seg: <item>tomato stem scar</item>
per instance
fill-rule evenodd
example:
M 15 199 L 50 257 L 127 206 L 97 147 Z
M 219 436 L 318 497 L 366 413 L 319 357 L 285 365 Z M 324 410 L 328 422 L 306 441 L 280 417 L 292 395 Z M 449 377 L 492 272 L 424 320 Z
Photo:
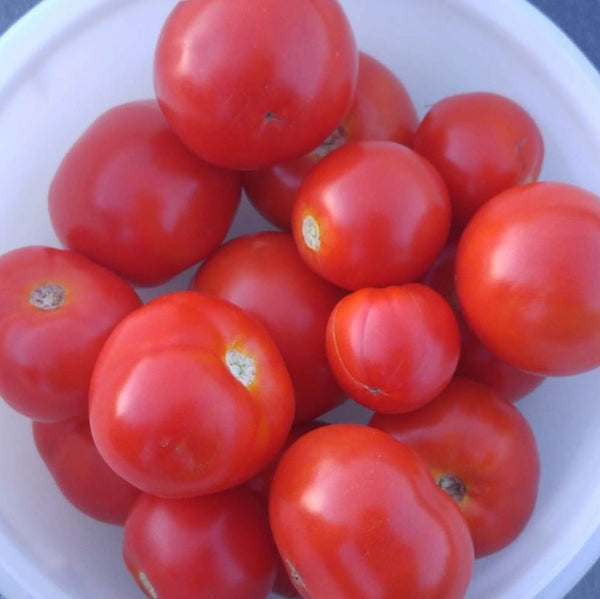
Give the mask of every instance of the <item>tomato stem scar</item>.
M 46 284 L 35 288 L 31 292 L 29 298 L 29 304 L 41 310 L 48 311 L 54 310 L 60 308 L 64 303 L 66 299 L 66 291 L 61 285 L 55 284 Z
M 286 559 L 287 566 L 289 571 L 290 577 L 295 584 L 300 587 L 304 588 L 305 585 L 301 577 L 292 562 L 288 559 Z
M 317 220 L 313 216 L 309 215 L 304 217 L 302 224 L 302 233 L 304 241 L 307 247 L 315 251 L 319 251 L 321 243 L 319 226 Z
M 146 593 L 152 599 L 159 599 L 158 595 L 144 571 L 138 571 L 138 578 L 143 589 Z
M 246 387 L 250 386 L 254 381 L 256 377 L 256 366 L 253 359 L 236 349 L 231 349 L 226 352 L 225 361 L 232 375 Z
M 317 158 L 321 159 L 346 143 L 346 135 L 343 126 L 340 126 L 326 139 L 316 148 L 310 153 Z
M 466 494 L 466 487 L 461 478 L 456 475 L 450 473 L 446 473 L 438 477 L 437 481 L 437 485 L 457 502 L 461 502 Z

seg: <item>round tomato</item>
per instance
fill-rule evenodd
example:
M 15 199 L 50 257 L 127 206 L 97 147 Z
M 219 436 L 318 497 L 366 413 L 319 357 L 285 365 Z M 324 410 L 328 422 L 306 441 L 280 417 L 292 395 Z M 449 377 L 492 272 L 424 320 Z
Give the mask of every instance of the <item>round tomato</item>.
M 192 283 L 192 289 L 221 297 L 239 306 L 262 322 L 274 339 L 284 358 L 294 386 L 296 405 L 296 422 L 310 421 L 342 402 L 343 394 L 329 368 L 325 347 L 325 331 L 329 314 L 343 295 L 342 291 L 320 278 L 307 267 L 299 255 L 291 235 L 273 232 L 263 232 L 236 238 L 218 249 L 198 270 Z
M 600 197 L 578 187 L 561 183 L 535 183 L 504 191 L 482 207 L 465 230 L 458 247 L 456 262 L 456 287 L 461 309 L 469 325 L 488 349 L 505 361 L 519 368 L 542 375 L 567 375 L 585 371 L 600 366 Z
M 277 555 L 270 532 L 266 509 L 249 490 L 239 488 L 212 495 L 183 499 L 165 499 L 142 494 L 134 505 L 126 522 L 123 546 L 124 561 L 136 582 L 149 599 L 265 599 L 271 589 L 275 576 Z
M 215 297 L 189 291 L 164 295 L 150 302 L 124 319 L 107 341 L 94 370 L 90 391 L 90 423 L 96 444 L 102 456 L 117 473 L 142 490 L 159 496 L 180 497 L 212 493 L 245 482 L 269 464 L 285 442 L 293 420 L 294 402 L 292 385 L 280 353 L 269 334 L 260 323 L 229 302 Z
M 470 380 L 457 377 L 432 401 L 422 408 L 409 414 L 397 415 L 375 414 L 369 424 L 389 434 L 395 439 L 413 448 L 427 463 L 437 485 L 443 489 L 456 501 L 468 523 L 473 539 L 476 557 L 481 557 L 497 551 L 509 544 L 520 534 L 532 515 L 538 493 L 540 463 L 534 434 L 527 421 L 515 407 L 491 389 Z
M 481 383 L 495 390 L 505 398 L 514 401 L 521 399 L 541 385 L 545 377 L 524 371 L 509 364 L 497 357 L 486 348 L 468 326 L 462 315 L 456 294 L 455 285 L 455 262 L 457 242 L 453 242 L 447 245 L 433 265 L 423 278 L 423 282 L 439 292 L 454 309 L 461 335 L 461 351 L 456 374 Z
M 378 287 L 403 283 L 414 280 L 423 275 L 446 243 L 450 226 L 450 204 L 444 183 L 433 167 L 424 159 L 407 147 L 391 142 L 378 141 L 347 144 L 327 156 L 307 176 L 300 189 L 292 214 L 292 230 L 301 255 L 310 267 L 322 277 L 343 288 L 352 290 L 370 286 Z
M 189 0 L 177 4 L 164 25 L 156 48 L 154 74 L 156 95 L 166 117 L 174 130 L 191 149 L 208 162 L 236 169 L 261 168 L 285 159 L 299 156 L 313 149 L 341 123 L 350 108 L 356 84 L 358 65 L 358 53 L 350 24 L 337 0 Z
M 419 125 L 414 139 L 414 148 L 425 157 L 438 169 L 448 186 L 450 193 L 455 224 L 462 227 L 485 202 L 502 191 L 511 187 L 536 180 L 541 170 L 544 152 L 542 135 L 534 120 L 519 104 L 501 95 L 481 92 L 460 94 L 445 98 L 434 105 Z
M 279 464 L 271 486 L 269 511 L 274 538 L 291 578 L 303 598 L 310 599 L 364 599 L 368 597 L 391 599 L 406 597 L 425 599 L 459 599 L 463 597 L 470 579 L 473 565 L 473 546 L 466 523 L 453 501 L 436 486 L 424 462 L 413 450 L 375 429 L 353 424 L 337 424 L 321 428 L 304 435 L 286 451 Z
M 343 298 L 333 310 L 328 323 L 326 337 L 327 351 L 332 370 L 343 389 L 356 401 L 373 410 L 388 413 L 400 413 L 418 408 L 438 394 L 454 375 L 460 352 L 460 336 L 457 322 L 451 308 L 439 294 L 422 284 L 413 283 L 381 289 L 361 289 Z
M 255 208 L 274 225 L 283 229 L 290 229 L 293 204 L 302 181 L 315 164 L 330 152 L 346 142 L 365 140 L 388 140 L 411 146 L 418 121 L 415 107 L 405 87 L 392 71 L 367 53 L 359 52 L 358 82 L 351 110 L 341 126 L 324 142 L 313 151 L 299 158 L 289 160 L 261 170 L 245 172 L 243 176 L 244 189 Z
M 32 422 L 32 430 L 36 448 L 61 492 L 68 501 L 79 510 L 92 518 L 111 524 L 123 525 L 134 501 L 141 492 L 118 476 L 103 460 L 95 446 L 87 420 L 75 421 L 71 420 L 55 423 Z
M 136 284 L 148 286 L 162 283 L 201 260 L 221 243 L 230 227 L 241 197 L 241 179 L 239 174 L 206 164 L 191 153 L 170 129 L 155 101 L 138 101 L 118 106 L 101 115 L 83 134 L 65 156 L 53 178 L 49 193 L 49 211 L 56 234 L 64 245 L 85 255 Z
M 38 421 L 55 422 L 72 418 L 88 418 L 88 392 L 93 366 L 104 343 L 113 328 L 129 313 L 140 306 L 140 299 L 128 284 L 110 271 L 73 252 L 40 246 L 31 246 L 13 250 L 0 257 L 0 394 L 9 405 L 22 414 Z

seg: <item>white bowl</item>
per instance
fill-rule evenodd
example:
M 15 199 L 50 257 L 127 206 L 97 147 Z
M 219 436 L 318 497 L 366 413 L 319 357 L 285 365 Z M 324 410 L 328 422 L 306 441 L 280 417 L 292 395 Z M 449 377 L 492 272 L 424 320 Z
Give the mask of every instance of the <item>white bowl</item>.
M 600 77 L 573 44 L 542 15 L 523 0 L 372 0 L 343 0 L 361 47 L 391 66 L 406 84 L 420 112 L 443 96 L 461 91 L 488 90 L 509 95 L 528 109 L 543 130 L 547 152 L 542 178 L 573 182 L 600 194 Z M 0 40 L 0 253 L 24 244 L 57 244 L 46 211 L 46 193 L 55 168 L 70 145 L 95 117 L 116 103 L 152 96 L 152 57 L 157 34 L 175 0 L 46 0 Z M 565 594 L 600 553 L 600 400 L 600 369 L 581 376 L 549 381 L 520 405 L 536 431 L 542 458 L 542 478 L 538 505 L 527 529 L 508 549 L 478 562 L 468 599 L 557 599 Z M 34 449 L 29 422 L 0 402 L 0 592 L 10 599 L 137 599 L 141 596 L 121 562 L 121 529 L 97 523 L 76 512 L 59 494 Z M 262 226 L 262 222 L 245 203 L 231 234 Z

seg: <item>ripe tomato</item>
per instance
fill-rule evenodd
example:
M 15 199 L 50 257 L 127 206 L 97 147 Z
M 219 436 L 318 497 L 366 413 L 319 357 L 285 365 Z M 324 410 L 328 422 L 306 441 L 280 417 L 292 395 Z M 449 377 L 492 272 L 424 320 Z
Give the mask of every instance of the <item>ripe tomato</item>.
M 92 518 L 111 524 L 123 525 L 134 501 L 141 492 L 118 476 L 103 460 L 95 446 L 87 420 L 75 421 L 71 420 L 55 423 L 32 422 L 32 430 L 35 444 L 40 455 L 61 492 L 70 503 L 79 510 Z
M 299 156 L 313 149 L 341 123 L 350 108 L 356 84 L 358 65 L 358 53 L 350 24 L 337 0 L 189 0 L 177 4 L 163 27 L 156 50 L 154 67 L 156 95 L 166 117 L 174 130 L 192 150 L 209 162 L 235 169 L 261 168 L 285 159 Z
M 139 101 L 117 106 L 98 118 L 67 153 L 53 178 L 49 194 L 49 210 L 53 226 L 62 244 L 108 267 L 133 283 L 146 286 L 162 283 L 201 260 L 221 243 L 231 224 L 241 197 L 241 180 L 239 174 L 211 166 L 201 161 L 188 150 L 170 129 L 155 101 Z
M 524 397 L 541 385 L 545 377 L 520 370 L 502 360 L 490 352 L 481 342 L 468 326 L 462 315 L 456 294 L 455 285 L 455 261 L 457 245 L 457 241 L 448 244 L 423 278 L 423 282 L 439 292 L 454 309 L 461 335 L 461 351 L 456 374 L 481 383 L 495 390 L 502 396 L 511 401 L 516 401 Z
M 279 228 L 290 230 L 293 204 L 302 181 L 315 164 L 326 155 L 344 143 L 363 140 L 388 140 L 411 146 L 418 121 L 414 105 L 405 87 L 392 71 L 367 53 L 359 52 L 358 82 L 351 110 L 341 126 L 324 142 L 311 152 L 299 158 L 292 159 L 261 170 L 249 171 L 243 174 L 244 189 L 253 205 L 266 219 Z
M 423 284 L 412 283 L 383 289 L 361 289 L 347 296 L 338 303 L 331 314 L 326 331 L 327 353 L 332 370 L 343 389 L 355 400 L 373 410 L 388 413 L 400 413 L 418 408 L 436 396 L 451 379 L 455 371 L 460 351 L 460 336 L 457 322 L 451 308 L 439 294 Z
M 534 433 L 526 420 L 514 406 L 491 389 L 470 380 L 457 377 L 432 401 L 422 408 L 409 414 L 397 415 L 375 414 L 369 424 L 389 434 L 395 439 L 413 448 L 427 463 L 436 484 L 447 492 L 458 504 L 469 526 L 473 538 L 476 557 L 481 557 L 497 551 L 509 544 L 522 532 L 534 509 L 538 492 L 540 464 Z
M 325 331 L 329 314 L 343 295 L 342 291 L 320 278 L 307 267 L 299 255 L 291 235 L 273 232 L 264 232 L 236 238 L 218 249 L 198 270 L 192 283 L 192 289 L 221 297 L 239 306 L 262 322 L 272 336 L 281 352 L 293 382 L 296 402 L 296 422 L 310 421 L 342 402 L 343 394 L 329 368 L 325 347 Z
M 73 252 L 38 246 L 31 246 L 13 250 L 0 257 L 0 394 L 9 405 L 26 416 L 39 421 L 55 422 L 72 418 L 88 418 L 88 392 L 93 366 L 105 340 L 118 322 L 142 303 L 132 288 L 115 274 Z
M 519 104 L 501 95 L 490 93 L 464 93 L 442 99 L 431 108 L 417 129 L 413 147 L 438 169 L 449 188 L 455 225 L 463 226 L 482 204 L 500 192 L 513 186 L 537 180 L 541 169 L 544 152 L 544 146 L 542 136 L 534 120 Z
M 424 599 L 459 599 L 463 597 L 471 576 L 473 561 L 473 545 L 465 522 L 453 501 L 436 487 L 424 461 L 411 449 L 379 431 L 361 425 L 337 424 L 321 428 L 304 435 L 285 452 L 275 473 L 270 494 L 270 519 L 275 540 L 292 581 L 305 599 L 364 599 L 369 596 L 381 599 L 415 598 Z
M 212 495 L 185 499 L 165 499 L 142 494 L 134 505 L 126 522 L 123 549 L 125 562 L 131 574 L 144 593 L 151 599 L 265 599 L 271 589 L 275 577 L 276 551 L 271 537 L 266 511 L 261 502 L 247 489 L 237 488 Z
M 94 370 L 90 392 L 90 423 L 95 442 L 102 456 L 117 473 L 142 490 L 159 496 L 180 497 L 212 493 L 245 482 L 269 464 L 286 440 L 293 419 L 294 405 L 292 384 L 279 351 L 264 326 L 228 301 L 199 293 L 188 291 L 163 295 L 134 312 L 117 327 L 105 345 Z
M 308 175 L 301 186 L 293 211 L 292 229 L 300 254 L 310 267 L 322 277 L 343 288 L 352 290 L 370 286 L 378 287 L 408 282 L 422 276 L 446 243 L 450 225 L 450 205 L 446 188 L 440 176 L 427 161 L 405 146 L 391 142 L 349 143 L 324 158 Z
M 465 318 L 475 333 L 488 348 L 502 359 L 519 368 L 542 375 L 569 375 L 600 366 L 600 200 L 598 196 L 575 186 L 559 183 L 535 183 L 509 190 L 498 195 L 480 210 L 465 230 L 458 247 L 456 262 L 456 284 L 458 298 Z

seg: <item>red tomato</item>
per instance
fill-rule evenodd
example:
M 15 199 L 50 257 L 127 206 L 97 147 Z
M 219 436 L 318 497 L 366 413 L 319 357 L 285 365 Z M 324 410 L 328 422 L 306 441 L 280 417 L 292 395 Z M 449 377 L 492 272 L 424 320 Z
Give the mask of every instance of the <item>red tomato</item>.
M 268 519 L 263 505 L 245 488 L 237 488 L 217 494 L 187 499 L 164 499 L 142 494 L 131 511 L 125 526 L 123 553 L 126 565 L 142 591 L 151 599 L 260 599 L 265 599 L 273 585 L 277 557 L 269 529 Z
M 513 186 L 537 180 L 541 169 L 544 152 L 543 138 L 535 122 L 521 106 L 508 98 L 492 93 L 465 93 L 445 98 L 434 105 L 420 124 L 415 135 L 414 148 L 429 160 L 438 169 L 448 186 L 451 197 L 454 223 L 462 227 L 482 204 L 500 192 Z
M 155 89 L 159 103 L 173 129 L 192 150 L 209 162 L 236 169 L 261 168 L 285 159 L 299 156 L 313 149 L 341 123 L 350 108 L 356 84 L 358 65 L 358 52 L 350 25 L 340 5 L 333 0 L 189 0 L 178 3 L 163 27 L 155 54 Z
M 231 224 L 241 197 L 241 180 L 239 174 L 211 166 L 201 161 L 188 150 L 170 129 L 155 101 L 139 101 L 115 107 L 98 118 L 67 153 L 53 179 L 49 194 L 49 210 L 54 229 L 63 244 L 110 268 L 125 278 L 139 285 L 158 285 L 198 262 L 221 243 Z
M 378 289 L 362 289 L 347 296 L 338 303 L 330 317 L 326 334 L 327 352 L 333 372 L 343 389 L 356 401 L 373 410 L 388 413 L 400 413 L 418 408 L 436 396 L 451 379 L 455 371 L 460 351 L 460 336 L 457 322 L 451 308 L 439 294 L 424 285 L 414 283 L 401 286 Z
M 102 456 L 118 474 L 145 492 L 167 497 L 181 497 L 213 493 L 246 481 L 268 465 L 285 442 L 293 420 L 294 402 L 292 385 L 279 350 L 261 324 L 234 305 L 219 298 L 189 291 L 163 295 L 133 313 L 118 326 L 106 343 L 94 370 L 90 392 L 90 423 L 96 444 Z
M 325 331 L 329 314 L 343 295 L 342 291 L 320 278 L 307 267 L 300 257 L 290 234 L 272 232 L 264 232 L 237 238 L 218 249 L 198 270 L 192 284 L 192 289 L 221 297 L 239 306 L 262 322 L 279 347 L 293 382 L 296 402 L 296 422 L 310 421 L 342 402 L 343 394 L 329 368 L 325 347 Z
M 458 299 L 467 322 L 488 349 L 505 361 L 519 368 L 542 375 L 567 375 L 585 371 L 600 366 L 600 205 L 600 197 L 578 187 L 560 183 L 537 183 L 511 189 L 497 196 L 483 207 L 465 230 L 458 247 L 456 262 L 456 282 Z
M 534 434 L 526 420 L 514 406 L 491 389 L 467 379 L 455 378 L 435 399 L 422 408 L 409 414 L 397 415 L 375 414 L 369 424 L 389 434 L 395 439 L 413 448 L 427 463 L 437 485 L 446 491 L 458 504 L 469 526 L 473 539 L 476 557 L 481 557 L 497 551 L 509 544 L 520 534 L 530 518 L 535 506 L 539 483 L 539 458 Z
M 140 491 L 122 479 L 107 465 L 98 452 L 93 441 L 88 420 L 51 423 L 32 422 L 32 430 L 35 443 L 40 455 L 61 492 L 72 505 L 88 516 L 107 523 L 123 525 L 134 501 L 139 496 Z
M 315 164 L 330 152 L 346 142 L 365 140 L 386 140 L 411 145 L 418 121 L 414 105 L 404 86 L 394 73 L 370 55 L 360 51 L 359 56 L 358 83 L 352 107 L 343 124 L 324 142 L 313 151 L 303 156 L 261 170 L 245 172 L 243 176 L 244 189 L 255 208 L 270 222 L 283 229 L 290 229 L 293 204 L 302 181 Z
M 456 374 L 484 384 L 493 389 L 510 401 L 516 401 L 521 399 L 541 385 L 545 377 L 520 370 L 500 359 L 488 350 L 471 330 L 462 316 L 455 289 L 455 262 L 457 243 L 453 242 L 446 247 L 424 277 L 423 282 L 439 292 L 449 303 L 453 307 L 461 333 L 461 352 Z
M 132 288 L 115 274 L 73 252 L 38 246 L 18 248 L 0 256 L 0 396 L 17 411 L 35 420 L 53 422 L 75 418 L 88 418 L 88 392 L 93 366 L 105 340 L 119 321 L 142 304 Z
M 365 426 L 346 424 L 337 424 L 318 429 L 303 436 L 282 457 L 273 480 L 270 497 L 270 518 L 275 540 L 293 582 L 304 599 L 397 599 L 401 597 L 425 599 L 461 599 L 470 581 L 473 564 L 473 547 L 468 529 L 454 502 L 435 485 L 425 463 L 414 451 L 381 432 Z
M 448 236 L 450 224 L 450 206 L 446 188 L 439 175 L 429 163 L 407 147 L 391 142 L 358 142 L 343 146 L 323 159 L 307 176 L 299 191 L 292 217 L 292 230 L 301 255 L 310 267 L 322 277 L 343 288 L 352 290 L 370 286 L 377 287 L 398 284 L 414 280 L 423 275 L 442 249 Z

